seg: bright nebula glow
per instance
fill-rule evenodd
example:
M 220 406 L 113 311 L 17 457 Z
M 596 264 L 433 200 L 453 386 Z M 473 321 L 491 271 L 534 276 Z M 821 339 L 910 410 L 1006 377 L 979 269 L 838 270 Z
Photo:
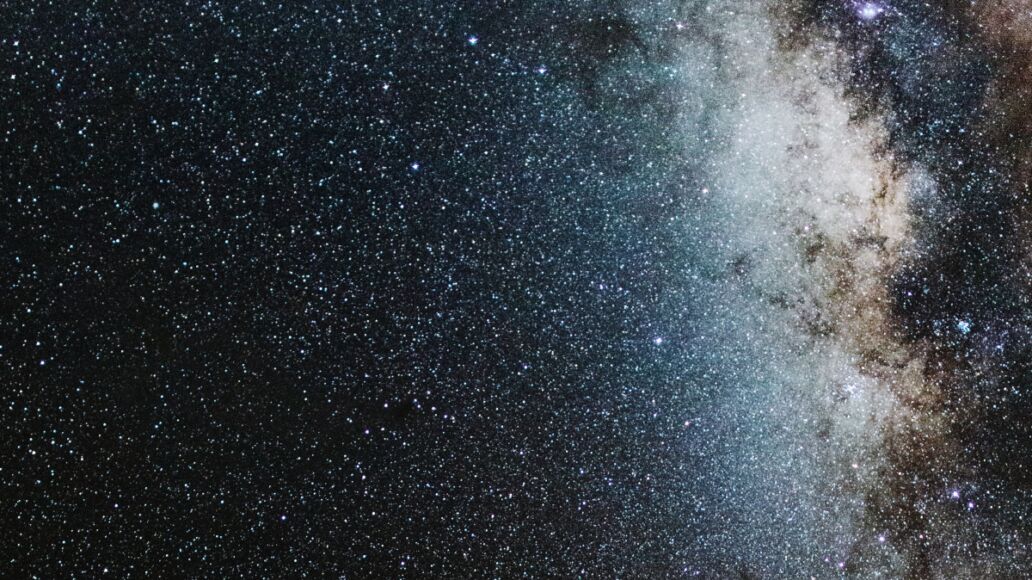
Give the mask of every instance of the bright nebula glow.
M 865 20 L 873 20 L 882 15 L 885 11 L 884 7 L 874 2 L 864 2 L 858 9 L 858 15 Z

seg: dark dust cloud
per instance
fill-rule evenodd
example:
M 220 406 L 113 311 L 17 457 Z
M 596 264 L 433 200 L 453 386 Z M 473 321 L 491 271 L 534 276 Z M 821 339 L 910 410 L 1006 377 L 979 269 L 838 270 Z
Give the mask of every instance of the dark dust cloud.
M 0 506 L 0 570 L 4 577 L 381 577 L 1032 578 L 1032 3 L 1028 0 L 658 0 L 650 2 L 16 2 L 0 17 Z

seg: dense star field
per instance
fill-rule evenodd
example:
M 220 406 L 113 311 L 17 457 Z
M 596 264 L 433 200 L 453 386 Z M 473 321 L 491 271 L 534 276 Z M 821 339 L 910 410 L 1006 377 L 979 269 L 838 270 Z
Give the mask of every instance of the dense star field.
M 70 2 L 16 0 L 3 6 L 0 30 L 0 573 L 4 577 L 383 577 L 1032 578 L 1032 0 L 658 0 L 652 1 Z

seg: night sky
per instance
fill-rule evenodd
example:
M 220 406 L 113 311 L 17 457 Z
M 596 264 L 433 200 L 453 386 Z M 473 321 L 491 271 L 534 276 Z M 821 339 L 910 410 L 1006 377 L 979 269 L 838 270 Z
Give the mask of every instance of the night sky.
M 1032 0 L 801 0 L 217 2 L 12 1 L 0 15 L 0 571 L 3 577 L 379 577 L 1032 578 Z

